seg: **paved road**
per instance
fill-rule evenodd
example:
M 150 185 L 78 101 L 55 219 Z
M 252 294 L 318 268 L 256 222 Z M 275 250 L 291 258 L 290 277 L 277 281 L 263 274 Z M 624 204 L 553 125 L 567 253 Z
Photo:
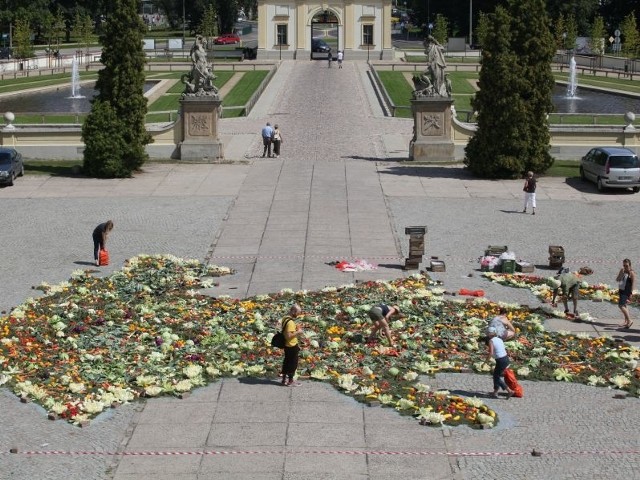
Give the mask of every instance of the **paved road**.
M 479 277 L 477 259 L 488 245 L 508 245 L 518 256 L 544 268 L 549 244 L 564 245 L 570 266 L 590 265 L 595 271 L 593 280 L 611 283 L 623 256 L 632 258 L 639 227 L 633 221 L 640 195 L 617 192 L 600 195 L 590 185 L 541 178 L 537 216 L 521 215 L 521 181 L 475 181 L 458 168 L 410 166 L 396 160 L 405 157 L 412 126 L 410 120 L 383 118 L 366 81 L 365 63 L 347 62 L 342 70 L 314 62 L 285 62 L 249 118 L 222 120 L 221 131 L 228 138 L 227 155 L 235 163 L 212 165 L 150 165 L 134 179 L 102 181 L 28 175 L 11 188 L 2 188 L 4 259 L 0 266 L 1 308 L 5 310 L 34 294 L 30 287 L 40 281 L 59 282 L 91 261 L 90 231 L 96 223 L 112 217 L 116 225 L 111 240 L 112 270 L 135 253 L 171 253 L 235 267 L 239 274 L 224 279 L 215 293 L 242 296 L 291 288 L 312 288 L 359 279 L 404 276 L 400 266 L 407 250 L 404 226 L 427 225 L 427 253 L 446 260 L 447 271 L 437 275 L 449 290 L 484 288 L 490 299 L 531 304 L 537 301 L 528 292 L 489 284 Z M 496 430 L 425 428 L 386 409 L 365 407 L 321 384 L 308 382 L 298 389 L 281 389 L 269 381 L 228 379 L 198 390 L 186 399 L 156 399 L 124 406 L 99 417 L 85 429 L 46 420 L 39 406 L 21 404 L 5 389 L 0 390 L 0 478 L 103 479 L 307 478 L 346 479 L 440 478 L 444 479 L 509 478 L 634 478 L 640 470 L 638 435 L 640 416 L 637 399 L 613 400 L 612 390 L 560 383 L 524 382 L 525 399 L 487 400 L 502 418 Z M 600 319 L 593 325 L 548 322 L 551 328 L 622 335 L 612 326 L 620 321 L 616 306 L 583 302 L 580 307 Z M 491 381 L 486 375 L 446 374 L 425 381 L 433 386 L 471 395 L 486 391 Z M 84 450 L 110 452 L 185 451 L 191 454 L 168 456 L 52 456 L 3 453 L 14 447 L 24 450 Z M 279 123 L 285 136 L 281 158 L 262 159 L 259 132 L 265 122 Z M 338 273 L 327 261 L 355 257 L 377 262 L 381 268 L 369 273 Z M 633 328 L 624 338 L 637 343 L 639 330 Z M 540 458 L 529 455 L 533 448 L 545 452 Z M 234 455 L 199 454 L 233 450 Z M 475 452 L 495 455 L 467 456 Z

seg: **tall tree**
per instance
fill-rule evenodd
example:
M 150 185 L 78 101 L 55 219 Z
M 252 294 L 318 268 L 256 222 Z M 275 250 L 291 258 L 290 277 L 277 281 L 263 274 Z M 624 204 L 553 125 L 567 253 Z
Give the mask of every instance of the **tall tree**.
M 25 59 L 34 56 L 34 49 L 31 40 L 32 31 L 28 20 L 23 18 L 17 18 L 15 21 L 15 25 L 13 34 L 14 56 L 18 59 Z
M 554 40 L 556 49 L 561 50 L 559 49 L 565 50 L 567 49 L 566 44 L 567 32 L 565 16 L 561 13 L 557 18 L 553 24 L 554 28 Z
M 237 0 L 216 0 L 220 33 L 231 33 L 236 22 L 238 11 Z
M 211 45 L 211 39 L 218 34 L 217 19 L 217 13 L 214 5 L 210 3 L 206 7 L 200 24 L 198 28 L 198 32 L 206 38 L 207 42 L 207 46 Z
M 448 29 L 449 27 L 447 19 L 442 15 L 438 14 L 436 17 L 432 34 L 435 39 L 442 45 L 446 44 L 448 40 Z
M 520 88 L 518 94 L 525 102 L 527 114 L 526 133 L 523 156 L 524 167 L 520 174 L 527 171 L 544 172 L 553 164 L 553 159 L 549 153 L 550 143 L 548 116 L 553 110 L 552 94 L 555 84 L 551 66 L 555 53 L 555 45 L 550 29 L 550 21 L 546 12 L 544 0 L 510 0 L 509 9 L 512 20 L 512 48 L 518 60 L 518 70 L 521 81 L 517 84 Z
M 145 127 L 145 116 L 147 112 L 147 101 L 143 93 L 145 57 L 143 47 L 144 24 L 138 15 L 136 0 L 112 0 L 108 7 L 104 32 L 101 36 L 103 69 L 99 71 L 96 84 L 97 96 L 93 99 L 92 109 L 83 127 L 83 138 L 85 142 L 84 167 L 86 173 L 100 177 L 127 177 L 142 166 L 148 157 L 144 147 L 152 140 Z
M 638 31 L 635 14 L 629 13 L 624 19 L 620 28 L 624 39 L 623 48 L 623 52 L 628 56 L 633 57 L 637 56 L 640 45 L 640 36 Z
M 84 45 L 87 53 L 89 52 L 89 47 L 92 40 L 94 25 L 90 15 L 87 13 L 81 13 L 77 10 L 74 18 L 73 33 L 77 40 Z
M 477 130 L 467 144 L 464 163 L 474 175 L 490 178 L 507 178 L 515 176 L 524 169 L 520 156 L 522 149 L 517 146 L 525 131 L 526 114 L 523 100 L 516 93 L 514 86 L 520 81 L 515 67 L 517 59 L 512 49 L 511 19 L 507 10 L 500 5 L 494 12 L 483 17 L 483 28 L 478 30 L 479 39 L 483 46 L 481 59 L 482 63 L 478 84 L 479 90 L 472 100 L 472 107 L 477 113 Z
M 589 23 L 594 16 L 599 11 L 601 0 L 546 0 L 545 5 L 547 11 L 551 18 L 556 18 L 562 13 L 566 17 L 571 14 L 575 18 L 577 23 L 578 35 L 583 36 L 587 35 L 589 30 Z
M 575 50 L 577 46 L 578 30 L 578 24 L 574 14 L 570 14 L 567 16 L 566 27 L 567 36 L 566 39 L 566 48 L 570 50 Z
M 488 15 L 481 31 L 483 47 L 482 58 L 482 68 L 479 79 L 479 90 L 472 101 L 472 106 L 478 113 L 476 132 L 467 145 L 465 163 L 475 175 L 491 178 L 517 178 L 526 171 L 543 172 L 554 162 L 548 151 L 550 141 L 546 117 L 552 110 L 551 94 L 554 84 L 550 66 L 555 49 L 543 0 L 508 0 L 506 7 L 498 6 L 493 14 Z
M 592 53 L 596 55 L 604 55 L 605 51 L 605 41 L 606 31 L 603 17 L 596 15 L 591 25 L 589 33 L 589 45 Z

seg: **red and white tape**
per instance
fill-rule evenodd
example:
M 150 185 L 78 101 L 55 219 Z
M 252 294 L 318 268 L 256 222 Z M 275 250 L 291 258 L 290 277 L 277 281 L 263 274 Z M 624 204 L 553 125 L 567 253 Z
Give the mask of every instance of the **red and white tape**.
M 255 450 L 237 451 L 233 450 L 227 451 L 206 450 L 202 451 L 125 451 L 121 452 L 99 451 L 75 451 L 53 450 L 30 450 L 20 451 L 16 448 L 9 451 L 0 452 L 0 454 L 35 455 L 82 456 L 178 456 L 201 455 L 271 455 L 276 454 L 299 455 L 370 455 L 425 456 L 472 457 L 513 456 L 563 456 L 586 455 L 640 455 L 640 450 L 589 450 L 545 451 L 534 450 L 533 452 L 451 452 L 427 451 L 401 451 L 315 450 L 284 451 L 280 450 L 270 451 Z

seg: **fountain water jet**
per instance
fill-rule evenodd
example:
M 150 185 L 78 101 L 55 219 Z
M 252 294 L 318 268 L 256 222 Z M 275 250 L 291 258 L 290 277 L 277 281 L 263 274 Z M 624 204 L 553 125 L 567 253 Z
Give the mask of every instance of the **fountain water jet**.
M 72 61 L 72 71 L 71 94 L 71 98 L 84 98 L 84 96 L 80 94 L 80 78 L 78 64 L 77 59 L 74 57 Z
M 567 90 L 567 97 L 572 98 L 576 97 L 577 86 L 576 69 L 576 63 L 575 58 L 576 57 L 572 56 L 570 62 L 570 69 L 569 82 Z

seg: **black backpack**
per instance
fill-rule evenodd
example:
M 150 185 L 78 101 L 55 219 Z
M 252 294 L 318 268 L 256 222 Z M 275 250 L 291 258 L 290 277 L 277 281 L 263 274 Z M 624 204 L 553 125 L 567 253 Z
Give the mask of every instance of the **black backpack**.
M 286 326 L 286 324 L 292 319 L 288 318 L 284 323 L 282 327 L 282 330 L 276 333 L 272 338 L 271 342 L 271 346 L 277 348 L 282 349 L 286 346 L 285 345 L 286 340 L 283 332 Z

